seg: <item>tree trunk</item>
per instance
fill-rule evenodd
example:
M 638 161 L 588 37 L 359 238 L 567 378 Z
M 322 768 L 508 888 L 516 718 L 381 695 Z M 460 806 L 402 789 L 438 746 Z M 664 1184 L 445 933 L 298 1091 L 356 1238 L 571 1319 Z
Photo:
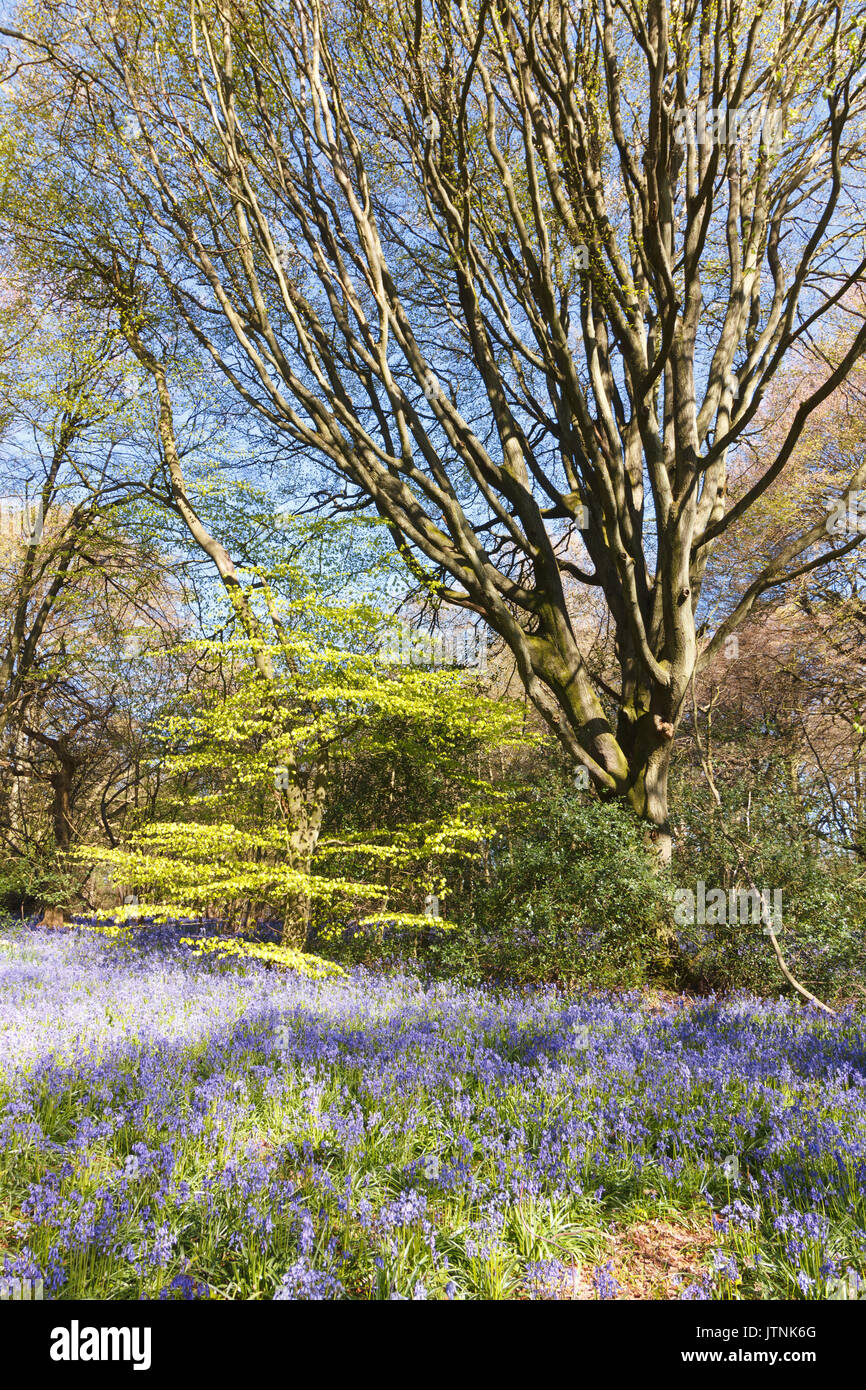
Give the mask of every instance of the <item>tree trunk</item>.
M 311 912 L 311 901 L 308 894 L 297 892 L 287 898 L 284 910 L 281 944 L 301 950 L 305 948 L 309 931 Z
M 51 774 L 50 781 L 53 788 L 53 820 L 55 843 L 58 851 L 65 852 L 69 849 L 71 826 L 71 794 L 72 768 L 67 761 L 62 761 L 58 772 Z
M 326 791 L 326 775 L 324 767 L 317 767 L 308 772 L 299 772 L 294 762 L 287 757 L 292 776 L 289 787 L 281 794 L 280 802 L 287 821 L 287 863 L 292 870 L 309 877 L 323 819 Z M 310 925 L 312 904 L 309 892 L 299 889 L 288 893 L 285 904 L 281 944 L 301 949 L 305 948 Z
M 652 749 L 641 765 L 633 768 L 634 780 L 629 793 L 630 803 L 646 824 L 645 843 L 655 852 L 661 865 L 670 864 L 672 854 L 672 838 L 668 808 L 668 782 L 671 752 L 671 741 L 667 739 L 664 744 Z
M 645 841 L 657 856 L 661 865 L 671 862 L 672 844 L 668 807 L 668 780 L 675 725 L 680 709 L 673 709 L 669 690 L 649 687 L 626 678 L 624 682 L 626 693 L 619 715 L 616 739 L 626 755 L 629 771 L 627 800 L 646 825 Z

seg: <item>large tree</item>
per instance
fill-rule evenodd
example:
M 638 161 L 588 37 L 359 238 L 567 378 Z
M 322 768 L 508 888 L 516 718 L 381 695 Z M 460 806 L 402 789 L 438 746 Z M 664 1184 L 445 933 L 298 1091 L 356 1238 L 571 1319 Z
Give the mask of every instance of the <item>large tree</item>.
M 63 215 L 57 225 L 29 206 L 30 230 L 68 286 L 102 284 L 137 352 L 159 357 L 169 322 L 180 323 L 267 430 L 309 455 L 387 519 L 397 546 L 440 585 L 443 599 L 480 613 L 512 651 L 527 692 L 567 751 L 607 794 L 627 796 L 668 851 L 667 779 L 671 745 L 692 678 L 768 590 L 862 538 L 830 535 L 820 506 L 791 532 L 702 642 L 695 619 L 712 548 L 784 472 L 810 413 L 840 385 L 866 347 L 857 291 L 864 273 L 863 126 L 866 52 L 862 4 L 743 0 L 382 0 L 208 0 L 192 4 L 48 0 L 3 31 L 13 48 L 17 134 Z M 788 359 L 835 316 L 841 346 L 752 487 L 728 503 L 728 467 Z M 570 615 L 570 591 L 583 584 L 602 595 L 616 631 L 617 683 L 592 678 Z M 848 486 L 866 485 L 866 462 Z

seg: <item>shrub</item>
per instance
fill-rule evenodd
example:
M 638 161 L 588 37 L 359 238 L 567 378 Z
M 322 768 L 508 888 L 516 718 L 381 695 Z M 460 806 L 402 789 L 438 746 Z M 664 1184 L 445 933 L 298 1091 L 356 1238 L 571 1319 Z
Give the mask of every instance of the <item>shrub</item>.
M 816 849 L 815 839 L 806 832 L 783 795 L 768 793 L 762 803 L 753 800 L 747 825 L 733 789 L 726 794 L 722 812 L 710 813 L 702 797 L 683 798 L 674 871 L 677 884 L 694 891 L 698 878 L 709 887 L 748 889 L 737 856 L 741 856 L 758 890 L 781 891 L 782 921 L 778 941 L 789 969 L 802 984 L 823 999 L 840 1001 L 862 996 L 866 970 L 866 876 L 858 865 L 840 853 Z M 683 982 L 703 990 L 747 989 L 761 995 L 789 992 L 769 941 L 759 922 L 677 926 L 676 933 Z
M 576 790 L 553 776 L 532 790 L 515 824 L 493 842 L 487 874 L 475 876 L 466 923 L 445 934 L 426 953 L 437 969 L 465 978 L 496 979 L 525 983 L 558 982 L 571 986 L 608 988 L 633 987 L 652 980 L 672 980 L 672 904 L 669 887 L 644 846 L 641 826 L 628 808 L 599 801 L 594 795 Z
M 74 903 L 80 899 L 80 874 L 73 874 L 57 856 L 44 851 L 33 851 L 30 855 L 11 857 L 0 861 L 0 912 L 17 918 L 33 916 L 46 906 L 59 906 L 70 912 Z

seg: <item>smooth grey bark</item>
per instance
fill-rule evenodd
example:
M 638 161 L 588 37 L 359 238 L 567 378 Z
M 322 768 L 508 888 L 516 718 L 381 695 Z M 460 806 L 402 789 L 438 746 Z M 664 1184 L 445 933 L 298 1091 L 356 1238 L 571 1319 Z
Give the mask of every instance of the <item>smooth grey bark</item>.
M 194 1 L 174 39 L 135 3 L 68 36 L 58 21 L 4 34 L 44 60 L 34 89 L 76 99 L 74 129 L 58 141 L 61 164 L 94 178 L 90 149 L 133 112 L 140 133 L 111 147 L 122 169 L 108 222 L 88 203 L 86 241 L 64 226 L 64 255 L 87 275 L 123 284 L 146 318 L 158 288 L 160 318 L 167 298 L 193 341 L 267 427 L 336 469 L 387 520 L 396 544 L 438 585 L 441 598 L 480 614 L 512 653 L 524 688 L 569 757 L 586 767 L 600 793 L 628 798 L 668 853 L 667 768 L 690 681 L 769 590 L 861 542 L 832 546 L 819 503 L 702 642 L 694 620 L 712 544 L 756 504 L 790 464 L 806 422 L 864 354 L 866 330 L 855 299 L 864 271 L 835 240 L 842 220 L 849 247 L 866 231 L 862 209 L 849 195 L 864 173 L 858 132 L 865 108 L 866 36 L 839 4 L 771 4 L 612 0 L 382 5 L 304 0 L 250 17 L 226 0 Z M 766 471 L 730 505 L 730 462 L 784 368 L 808 335 L 830 325 L 842 304 L 856 319 L 822 381 L 803 401 Z M 604 687 L 586 663 L 569 593 L 575 585 L 600 594 L 614 624 L 620 689 Z M 753 109 L 764 124 L 756 145 L 699 139 L 680 117 L 706 109 Z M 766 131 L 791 118 L 778 150 Z M 580 531 L 591 569 L 571 545 Z M 127 200 L 127 222 L 117 224 L 117 198 Z M 866 486 L 866 462 L 848 486 Z

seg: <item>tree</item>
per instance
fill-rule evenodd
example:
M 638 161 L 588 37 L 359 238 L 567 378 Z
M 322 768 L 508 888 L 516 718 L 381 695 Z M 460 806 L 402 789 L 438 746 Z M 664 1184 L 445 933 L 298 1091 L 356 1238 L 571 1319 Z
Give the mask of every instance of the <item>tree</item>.
M 864 797 L 863 779 L 864 727 L 864 550 L 856 548 L 824 564 L 805 571 L 783 590 L 771 589 L 755 602 L 737 634 L 730 634 L 695 681 L 696 697 L 731 780 L 740 786 L 743 803 L 773 763 L 782 766 L 792 805 L 799 807 L 801 832 L 829 861 L 833 853 L 863 855 Z M 847 480 L 864 456 L 863 408 L 866 401 L 866 371 L 860 362 L 837 392 L 812 413 L 786 470 L 717 545 L 704 587 L 703 600 L 706 617 L 737 604 L 798 527 L 827 513 L 827 499 L 842 496 L 840 511 L 856 513 L 866 494 L 845 493 Z M 741 455 L 731 491 L 734 502 L 757 483 L 774 457 L 801 402 L 811 394 L 827 364 L 834 364 L 834 345 L 818 343 L 790 365 L 785 377 L 766 396 L 753 449 Z
M 466 766 L 467 754 L 483 747 L 502 747 L 522 739 L 519 712 L 504 701 L 489 701 L 470 673 L 456 668 L 423 669 L 384 662 L 379 649 L 389 621 L 369 603 L 333 603 L 296 567 L 283 566 L 276 582 L 262 570 L 244 576 L 244 617 L 238 637 L 198 642 L 220 664 L 225 687 L 221 694 L 214 687 L 179 700 L 173 713 L 157 726 L 164 780 L 160 817 L 148 819 L 126 849 L 91 848 L 81 852 L 121 870 L 147 894 L 134 912 L 206 911 L 215 903 L 242 928 L 253 904 L 274 904 L 283 915 L 282 945 L 304 949 L 314 902 L 367 912 L 365 920 L 425 924 L 418 892 L 444 893 L 444 866 L 472 852 L 490 829 L 497 809 L 494 789 Z M 321 838 L 333 776 L 356 758 L 369 759 L 389 750 L 397 740 L 416 762 L 436 765 L 438 774 L 461 788 L 459 804 L 449 805 L 440 796 L 418 820 L 378 827 L 332 824 L 328 837 Z M 242 635 L 254 623 L 256 637 Z
M 490 0 L 254 3 L 124 4 L 115 12 L 53 0 L 4 32 L 14 46 L 16 115 L 36 148 L 26 167 L 43 171 L 64 211 L 57 229 L 26 208 L 30 233 L 72 277 L 106 286 L 126 333 L 159 340 L 169 310 L 263 424 L 340 475 L 388 521 L 395 542 L 448 601 L 479 613 L 512 651 L 526 691 L 570 757 L 585 765 L 601 793 L 629 798 L 665 856 L 670 850 L 667 791 L 671 746 L 692 679 L 767 591 L 863 539 L 832 540 L 823 517 L 789 537 L 701 644 L 695 616 L 712 548 L 785 471 L 808 417 L 842 383 L 866 347 L 866 322 L 851 292 L 864 275 L 861 130 L 866 78 L 864 21 L 856 5 L 749 0 L 649 0 L 645 13 L 627 0 Z M 761 478 L 730 505 L 728 464 L 793 351 L 843 305 L 849 315 L 836 361 L 801 405 Z M 594 681 L 568 612 L 574 585 L 600 593 L 615 629 L 618 683 Z M 848 487 L 866 483 L 864 462 Z
M 0 852 L 17 880 L 16 861 L 45 866 L 50 849 L 63 855 L 77 838 L 79 814 L 94 815 L 110 838 L 112 822 L 122 818 L 127 791 L 141 780 L 129 716 L 134 665 L 124 647 L 134 628 L 146 622 L 153 647 L 169 641 L 182 597 L 155 546 L 125 530 L 121 514 L 139 485 L 128 477 L 112 475 L 113 454 L 128 440 L 130 406 L 120 389 L 116 336 L 76 315 L 49 314 L 22 277 L 7 265 L 7 299 L 2 317 L 2 360 L 0 364 L 1 455 L 7 479 L 0 536 Z M 151 699 L 157 684 L 150 672 Z

